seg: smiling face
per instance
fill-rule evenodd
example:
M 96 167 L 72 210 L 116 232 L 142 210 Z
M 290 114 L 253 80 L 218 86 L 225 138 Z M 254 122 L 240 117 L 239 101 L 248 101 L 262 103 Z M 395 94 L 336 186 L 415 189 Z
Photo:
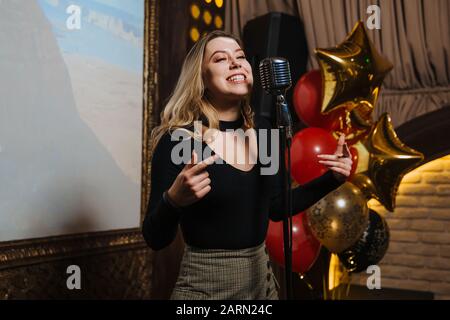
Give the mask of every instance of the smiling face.
M 239 45 L 234 39 L 225 37 L 219 37 L 211 40 L 206 46 L 203 61 L 203 76 L 204 84 L 208 92 L 209 97 L 215 100 L 223 99 L 230 101 L 241 100 L 250 94 L 253 83 L 252 69 L 245 56 L 244 52 Z

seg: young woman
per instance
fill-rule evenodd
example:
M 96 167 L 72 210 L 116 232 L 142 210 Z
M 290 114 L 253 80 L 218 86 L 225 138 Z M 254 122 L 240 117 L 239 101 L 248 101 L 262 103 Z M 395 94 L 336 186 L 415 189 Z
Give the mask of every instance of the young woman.
M 261 174 L 261 169 L 270 165 L 261 163 L 257 148 L 264 142 L 271 151 L 270 138 L 261 140 L 258 130 L 271 128 L 269 122 L 260 117 L 255 116 L 249 104 L 249 99 L 253 82 L 252 71 L 238 40 L 231 35 L 220 31 L 210 33 L 195 44 L 186 57 L 177 85 L 161 116 L 161 124 L 152 131 L 153 153 L 151 171 L 151 193 L 143 228 L 144 238 L 152 249 L 159 250 L 169 245 L 174 240 L 179 224 L 186 244 L 177 281 L 171 299 L 278 299 L 276 284 L 264 243 L 269 220 L 280 221 L 283 217 L 280 174 Z M 293 189 L 293 215 L 303 211 L 343 183 L 350 172 L 352 162 L 344 145 L 344 137 L 340 137 L 335 155 L 322 155 L 319 161 L 330 168 L 325 174 L 307 184 Z M 214 155 L 200 161 L 200 154 L 194 150 L 193 143 L 185 163 L 174 161 L 174 150 L 180 142 L 173 138 L 173 132 L 181 128 L 189 132 L 188 141 L 200 143 L 202 150 Z M 250 130 L 247 139 L 227 129 Z M 239 154 L 246 154 L 245 161 L 237 161 L 233 150 Z M 203 122 L 199 133 L 194 126 L 196 120 Z

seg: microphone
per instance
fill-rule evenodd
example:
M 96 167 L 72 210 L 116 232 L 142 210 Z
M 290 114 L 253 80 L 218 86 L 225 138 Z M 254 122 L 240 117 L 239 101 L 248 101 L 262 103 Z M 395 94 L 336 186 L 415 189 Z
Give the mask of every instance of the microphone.
M 286 135 L 289 141 L 292 137 L 292 122 L 288 106 L 284 96 L 286 92 L 292 85 L 291 75 L 289 63 L 285 58 L 277 57 L 269 57 L 262 60 L 259 65 L 260 77 L 261 85 L 265 92 L 271 95 L 276 95 L 277 99 L 277 120 L 278 126 L 286 128 Z
M 285 266 L 286 288 L 286 293 L 287 299 L 292 299 L 292 279 L 291 275 L 292 267 L 292 195 L 290 173 L 291 160 L 290 157 L 290 149 L 292 137 L 292 122 L 288 106 L 284 96 L 292 84 L 290 69 L 288 61 L 280 57 L 270 57 L 262 60 L 259 65 L 261 86 L 268 94 L 276 96 L 277 126 L 280 131 L 279 140 L 279 151 L 281 167 L 281 175 L 283 178 L 282 189 L 283 207 L 286 213 L 283 222 L 283 234 Z M 286 157 L 288 161 L 286 165 Z
M 262 60 L 259 65 L 260 77 L 262 87 L 268 94 L 277 95 L 283 95 L 291 87 L 292 83 L 289 63 L 286 59 L 279 57 L 270 57 Z

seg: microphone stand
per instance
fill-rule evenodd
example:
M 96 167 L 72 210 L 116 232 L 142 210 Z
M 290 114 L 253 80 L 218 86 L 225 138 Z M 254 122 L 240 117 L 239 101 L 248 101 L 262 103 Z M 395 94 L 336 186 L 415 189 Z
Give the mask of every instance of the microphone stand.
M 276 98 L 277 120 L 277 126 L 279 130 L 279 141 L 280 163 L 281 175 L 283 179 L 282 187 L 283 205 L 283 209 L 285 213 L 283 220 L 283 235 L 284 245 L 285 267 L 286 296 L 287 300 L 293 300 L 292 283 L 292 203 L 291 176 L 291 163 L 290 150 L 292 139 L 292 122 L 287 103 L 284 97 L 281 93 L 278 93 Z M 286 163 L 286 155 L 288 160 Z

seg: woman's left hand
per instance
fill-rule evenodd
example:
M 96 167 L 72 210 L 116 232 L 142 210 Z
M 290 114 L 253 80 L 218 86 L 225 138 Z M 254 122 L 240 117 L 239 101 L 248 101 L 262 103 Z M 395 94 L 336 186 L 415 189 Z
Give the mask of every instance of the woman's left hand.
M 345 135 L 343 134 L 339 137 L 337 149 L 333 155 L 327 154 L 321 154 L 317 156 L 322 160 L 318 162 L 326 166 L 333 171 L 334 174 L 337 179 L 342 181 L 348 179 L 346 178 L 350 175 L 353 162 L 351 158 L 351 154 L 349 149 L 345 141 Z

